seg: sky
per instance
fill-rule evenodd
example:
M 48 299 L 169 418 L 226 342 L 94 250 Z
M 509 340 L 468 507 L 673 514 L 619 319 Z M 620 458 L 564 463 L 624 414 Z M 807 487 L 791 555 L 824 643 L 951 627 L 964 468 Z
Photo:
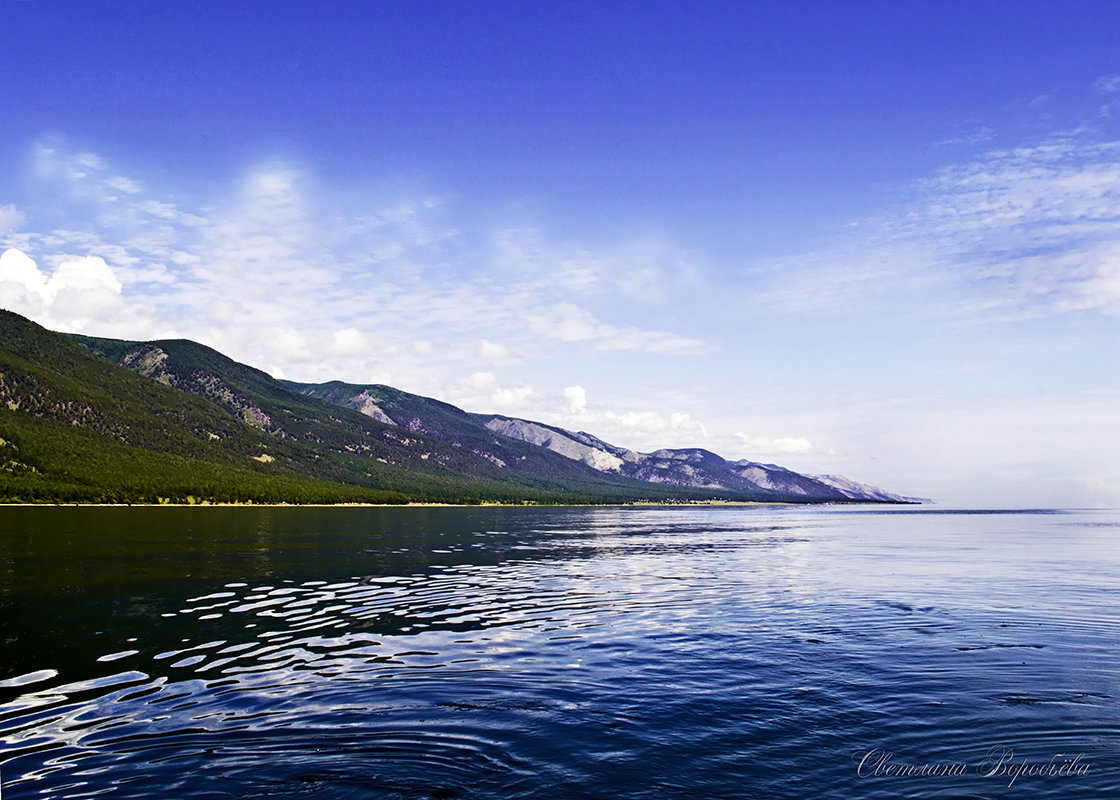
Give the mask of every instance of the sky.
M 839 474 L 949 506 L 1117 506 L 1120 488 L 1120 5 L 1112 2 L 428 2 L 0 0 L 0 305 L 56 330 L 137 340 L 184 336 L 289 380 L 388 384 L 477 411 L 519 416 L 590 433 L 639 451 L 690 446 L 815 474 Z

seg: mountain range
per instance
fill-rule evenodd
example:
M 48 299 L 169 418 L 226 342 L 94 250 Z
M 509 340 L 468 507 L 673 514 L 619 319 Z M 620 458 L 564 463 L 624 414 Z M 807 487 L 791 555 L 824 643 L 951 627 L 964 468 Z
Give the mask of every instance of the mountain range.
M 52 332 L 14 313 L 0 310 L 0 502 L 21 502 L 472 503 L 488 502 L 583 503 L 727 501 L 909 503 L 907 498 L 837 476 L 805 476 L 776 465 L 727 460 L 697 447 L 640 453 L 608 443 L 592 435 L 502 415 L 469 413 L 449 404 L 382 385 L 285 382 L 189 340 L 127 341 Z

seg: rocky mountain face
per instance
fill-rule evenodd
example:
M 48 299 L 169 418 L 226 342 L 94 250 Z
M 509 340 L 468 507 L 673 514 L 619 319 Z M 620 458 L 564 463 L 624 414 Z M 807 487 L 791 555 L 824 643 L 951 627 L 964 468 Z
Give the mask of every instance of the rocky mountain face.
M 700 448 L 662 449 L 646 454 L 613 445 L 584 432 L 572 432 L 529 421 L 495 416 L 485 418 L 485 427 L 506 436 L 532 442 L 605 472 L 614 472 L 648 482 L 711 489 L 720 489 L 783 498 L 793 497 L 816 501 L 861 500 L 893 503 L 910 502 L 906 498 L 839 476 L 806 476 L 780 466 L 743 460 L 730 462 L 716 454 Z
M 839 475 L 813 475 L 813 480 L 832 486 L 847 496 L 854 499 L 863 499 L 891 503 L 913 503 L 924 502 L 918 498 L 906 497 L 886 491 L 874 486 L 856 482 Z
M 359 412 L 379 421 L 440 442 L 482 458 L 504 472 L 546 476 L 558 476 L 577 480 L 608 481 L 630 485 L 636 483 L 620 474 L 606 475 L 578 461 L 523 440 L 503 436 L 489 429 L 474 416 L 456 407 L 438 400 L 408 393 L 386 385 L 356 385 L 336 381 L 320 384 L 311 384 L 283 381 L 283 386 L 295 393 Z
M 637 460 L 638 454 L 608 444 L 586 433 L 574 433 L 523 420 L 498 417 L 488 418 L 485 414 L 478 417 L 486 428 L 508 438 L 524 441 L 544 448 L 573 460 L 583 463 L 601 472 L 622 472 L 621 467 L 629 460 Z

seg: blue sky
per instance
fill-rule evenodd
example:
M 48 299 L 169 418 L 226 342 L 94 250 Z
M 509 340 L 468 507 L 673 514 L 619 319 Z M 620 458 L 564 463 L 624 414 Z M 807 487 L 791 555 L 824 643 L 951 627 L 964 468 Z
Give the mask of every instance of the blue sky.
M 1120 494 L 1120 131 L 1120 7 L 1113 3 L 595 3 L 121 2 L 0 0 L 0 251 L 0 304 L 56 329 L 136 339 L 186 335 L 285 378 L 388 383 L 481 411 L 499 411 L 580 429 L 637 449 L 692 445 L 812 472 L 837 473 L 952 504 L 1114 505 Z

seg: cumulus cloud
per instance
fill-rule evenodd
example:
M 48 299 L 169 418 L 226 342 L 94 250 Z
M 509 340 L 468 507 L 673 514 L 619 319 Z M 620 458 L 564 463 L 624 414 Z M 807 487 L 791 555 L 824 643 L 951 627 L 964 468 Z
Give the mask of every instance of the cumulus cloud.
M 631 411 L 620 413 L 609 411 L 602 415 L 608 420 L 616 423 L 623 427 L 648 432 L 659 432 L 667 430 L 669 426 L 668 420 L 661 414 L 651 411 Z
M 123 287 L 111 268 L 100 257 L 87 256 L 61 262 L 47 281 L 46 296 L 51 307 L 51 315 L 57 318 L 74 320 L 77 325 L 89 324 L 82 321 L 105 319 L 116 312 L 121 302 L 121 291 Z
M 533 387 L 525 383 L 503 384 L 492 371 L 479 371 L 470 374 L 457 382 L 441 386 L 436 393 L 441 399 L 471 411 L 482 413 L 496 412 L 507 413 L 526 412 L 534 407 L 539 395 Z
M 40 271 L 34 260 L 22 252 L 14 248 L 9 248 L 0 255 L 0 283 L 5 293 L 0 298 L 4 303 L 21 302 L 24 295 L 32 295 L 41 300 L 46 298 L 46 277 Z
M 513 411 L 524 410 L 532 406 L 530 402 L 535 393 L 532 387 L 527 385 L 519 385 L 511 387 L 500 388 L 492 394 L 490 400 L 494 409 L 498 411 Z
M 478 392 L 487 392 L 492 390 L 497 384 L 497 377 L 491 372 L 483 372 L 479 371 L 471 374 L 461 382 L 461 386 L 465 389 Z
M 9 248 L 0 255 L 0 306 L 36 319 L 48 327 L 66 330 L 93 326 L 104 329 L 107 325 L 116 322 L 124 307 L 121 297 L 122 284 L 110 266 L 100 257 L 91 256 L 62 259 L 49 274 L 42 272 L 34 260 L 20 250 Z
M 332 334 L 330 348 L 331 354 L 344 356 L 351 355 L 357 355 L 365 352 L 368 347 L 367 339 L 361 331 L 353 327 L 348 327 L 337 330 Z
M 691 414 L 683 412 L 673 412 L 669 418 L 669 424 L 671 429 L 676 430 L 684 430 L 689 431 L 698 430 L 706 434 L 703 426 L 692 418 Z
M 583 386 L 576 385 L 567 387 L 563 390 L 563 394 L 568 403 L 569 412 L 572 414 L 580 414 L 586 410 L 587 406 L 586 392 Z

